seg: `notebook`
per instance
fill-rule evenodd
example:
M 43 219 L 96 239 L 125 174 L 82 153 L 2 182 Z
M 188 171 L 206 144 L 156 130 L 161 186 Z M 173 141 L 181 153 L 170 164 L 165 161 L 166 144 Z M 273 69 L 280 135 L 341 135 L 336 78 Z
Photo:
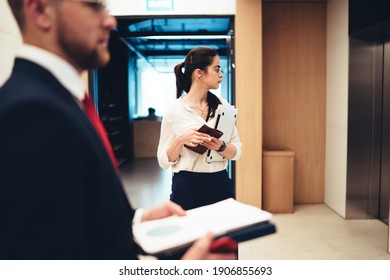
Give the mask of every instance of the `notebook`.
M 276 228 L 270 221 L 272 214 L 254 206 L 239 202 L 231 198 L 213 204 L 193 209 L 186 211 L 187 215 L 182 217 L 174 216 L 133 225 L 133 231 L 134 239 L 146 254 L 158 256 L 167 256 L 185 251 L 190 246 L 198 239 L 203 237 L 208 232 L 212 232 L 218 237 L 228 236 L 237 241 L 240 242 L 266 235 L 276 232 Z

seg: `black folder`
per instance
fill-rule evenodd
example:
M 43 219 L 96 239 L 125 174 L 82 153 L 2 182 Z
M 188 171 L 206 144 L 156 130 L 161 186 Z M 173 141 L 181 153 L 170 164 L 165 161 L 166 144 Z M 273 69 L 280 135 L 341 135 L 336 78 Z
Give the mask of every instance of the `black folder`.
M 242 242 L 265 236 L 271 234 L 276 233 L 276 227 L 273 223 L 269 222 L 265 222 L 253 225 L 248 227 L 235 230 L 218 236 L 214 239 L 218 239 L 224 237 L 229 237 L 237 242 Z M 184 254 L 189 248 L 193 243 L 189 243 L 181 246 L 156 253 L 153 255 L 159 259 L 170 259 L 171 256 L 175 256 Z

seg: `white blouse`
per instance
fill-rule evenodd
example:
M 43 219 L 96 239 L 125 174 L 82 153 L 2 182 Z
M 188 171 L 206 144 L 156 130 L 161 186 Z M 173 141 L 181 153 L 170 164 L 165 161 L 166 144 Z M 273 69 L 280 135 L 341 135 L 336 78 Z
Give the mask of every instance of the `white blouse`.
M 157 152 L 157 156 L 159 164 L 162 168 L 167 169 L 171 166 L 172 172 L 186 171 L 211 173 L 212 172 L 217 172 L 226 169 L 228 162 L 227 158 L 223 161 L 208 163 L 206 161 L 207 152 L 201 155 L 183 147 L 180 153 L 178 160 L 174 162 L 170 162 L 166 153 L 167 149 L 171 144 L 176 136 L 181 134 L 190 129 L 199 129 L 204 124 L 206 124 L 214 129 L 217 117 L 215 117 L 206 122 L 201 116 L 180 98 L 178 98 L 166 108 L 166 112 L 162 120 L 159 144 Z M 236 160 L 240 158 L 242 150 L 242 145 L 239 138 L 237 127 L 235 126 L 230 143 L 236 146 L 236 155 L 230 160 Z M 229 104 L 226 100 L 219 98 L 223 104 Z

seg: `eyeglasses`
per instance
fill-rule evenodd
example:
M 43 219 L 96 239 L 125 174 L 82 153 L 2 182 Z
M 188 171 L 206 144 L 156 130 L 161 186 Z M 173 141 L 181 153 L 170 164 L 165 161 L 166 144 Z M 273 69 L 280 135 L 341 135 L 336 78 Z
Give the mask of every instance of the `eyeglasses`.
M 65 1 L 78 2 L 84 4 L 88 6 L 94 10 L 99 13 L 109 13 L 109 11 L 107 5 L 106 0 L 62 0 Z

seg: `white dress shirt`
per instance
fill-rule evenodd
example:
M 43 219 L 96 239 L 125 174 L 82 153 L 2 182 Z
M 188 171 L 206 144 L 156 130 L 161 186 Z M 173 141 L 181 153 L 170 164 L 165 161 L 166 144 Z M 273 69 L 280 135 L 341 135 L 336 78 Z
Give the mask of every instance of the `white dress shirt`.
M 157 154 L 159 165 L 165 169 L 171 167 L 172 172 L 187 171 L 208 173 L 221 171 L 227 168 L 228 160 L 209 163 L 206 162 L 207 152 L 201 155 L 183 147 L 178 158 L 175 162 L 170 162 L 167 155 L 167 149 L 171 144 L 176 136 L 182 134 L 190 129 L 199 129 L 203 124 L 207 124 L 210 127 L 214 128 L 216 123 L 216 117 L 208 120 L 207 122 L 181 98 L 178 98 L 166 108 L 166 112 L 162 120 L 160 138 Z M 237 127 L 235 125 L 230 143 L 236 147 L 236 155 L 230 160 L 236 160 L 240 158 L 242 150 L 242 145 L 239 138 Z M 223 104 L 229 104 L 225 99 L 219 98 Z
M 48 51 L 28 44 L 23 44 L 17 54 L 17 58 L 22 58 L 33 62 L 43 67 L 53 74 L 58 81 L 70 92 L 71 92 L 74 98 L 81 103 L 84 97 L 86 91 L 84 83 L 80 75 L 74 67 L 62 58 Z

